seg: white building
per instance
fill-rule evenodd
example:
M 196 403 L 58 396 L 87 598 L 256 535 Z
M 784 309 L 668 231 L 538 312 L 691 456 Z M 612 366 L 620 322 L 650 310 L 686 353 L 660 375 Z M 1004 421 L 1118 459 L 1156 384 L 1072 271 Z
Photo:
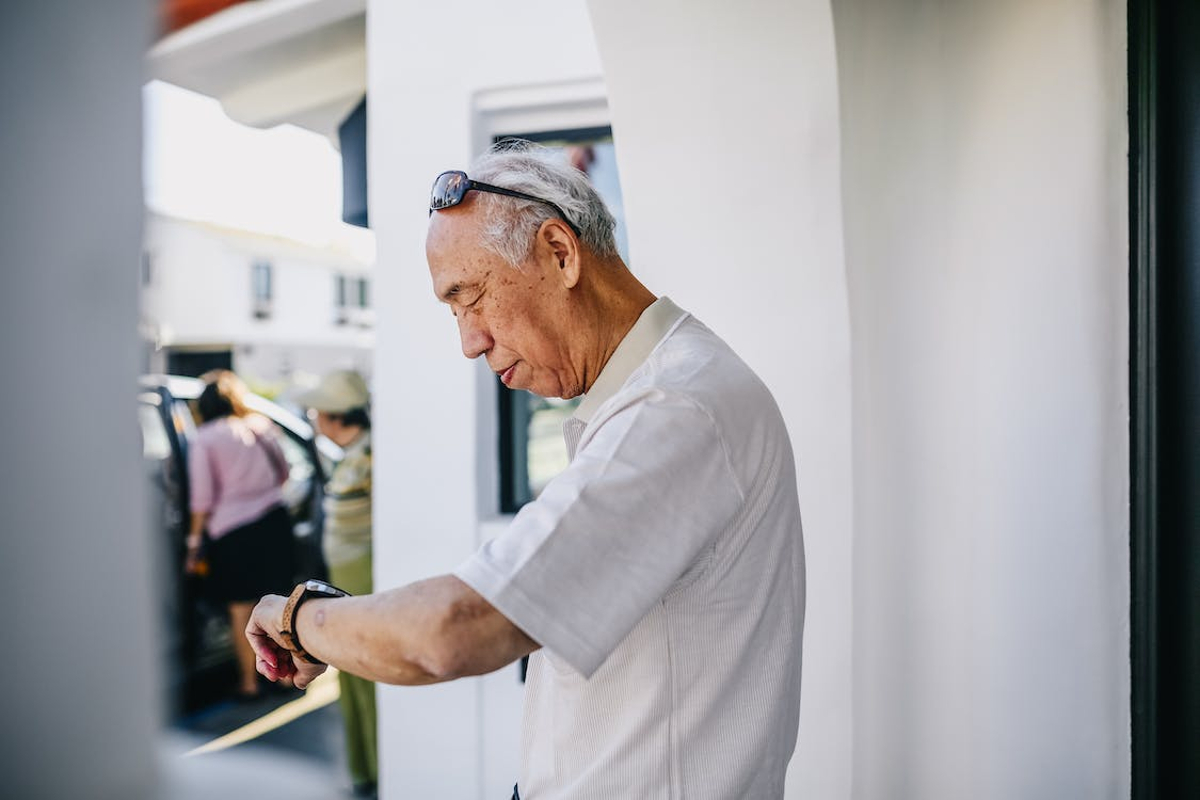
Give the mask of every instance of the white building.
M 337 368 L 355 368 L 370 376 L 375 334 L 371 290 L 374 236 L 368 231 L 343 225 L 335 240 L 321 247 L 255 232 L 147 213 L 142 268 L 142 330 L 148 344 L 148 372 L 195 374 L 220 365 L 235 369 L 253 388 L 273 394 L 289 387 L 293 382 Z
M 1159 602 L 1136 585 L 1156 575 L 1157 520 L 1139 529 L 1142 476 L 1168 464 L 1140 451 L 1142 383 L 1131 385 L 1130 367 L 1195 369 L 1195 339 L 1171 351 L 1144 344 L 1145 298 L 1129 287 L 1156 287 L 1158 258 L 1195 280 L 1196 250 L 1155 250 L 1168 214 L 1197 207 L 1196 182 L 1147 212 L 1142 170 L 1166 176 L 1200 160 L 1196 119 L 1162 137 L 1139 116 L 1155 91 L 1129 91 L 1159 57 L 1127 23 L 1169 3 L 1020 0 L 970 3 L 882 0 L 694 0 L 546 0 L 412 4 L 375 0 L 258 0 L 183 31 L 152 54 L 151 73 L 229 101 L 248 120 L 253 97 L 277 100 L 302 122 L 305 84 L 283 80 L 289 74 L 311 75 L 319 129 L 353 105 L 359 79 L 369 98 L 370 213 L 378 245 L 375 405 L 377 587 L 447 572 L 507 521 L 500 509 L 495 380 L 482 366 L 462 359 L 453 322 L 432 296 L 424 263 L 425 199 L 434 174 L 463 166 L 497 134 L 613 128 L 634 272 L 720 332 L 770 385 L 786 417 L 796 453 L 810 573 L 800 738 L 789 776 L 789 799 L 1149 798 L 1158 759 L 1153 725 L 1180 705 L 1196 742 L 1195 691 L 1183 697 L 1152 694 L 1156 625 L 1193 607 L 1131 609 L 1130 597 Z M 512 667 L 481 679 L 380 692 L 382 797 L 500 798 L 515 779 L 520 687 Z M 13 591 L 54 620 L 17 629 L 13 647 L 46 651 L 45 629 L 73 634 L 37 664 L 49 672 L 99 629 L 122 642 L 120 661 L 93 646 L 92 672 L 135 692 L 130 665 L 149 664 L 149 622 L 135 614 L 148 587 L 133 580 L 105 594 L 107 603 L 143 624 L 95 626 L 35 580 L 18 580 Z M 36 530 L 48 514 L 81 550 L 62 586 L 87 586 L 94 538 L 134 552 L 140 529 L 102 502 L 124 486 L 76 472 L 101 518 L 15 500 L 8 506 L 16 530 Z M 90 724 L 120 729 L 115 754 L 79 736 L 54 746 L 76 748 L 115 785 L 155 786 L 141 763 L 153 717 L 105 707 Z M 81 109 L 55 114 L 70 124 L 100 114 L 102 141 L 132 171 L 127 126 L 80 91 L 67 94 Z M 130 299 L 61 249 L 53 251 L 80 276 L 110 289 L 114 317 L 80 301 L 69 307 L 98 330 L 131 311 Z M 136 63 L 83 50 L 112 69 L 103 87 L 128 90 L 142 75 Z M 11 317 L 65 354 L 78 345 L 18 306 Z M 136 218 L 110 209 L 108 251 L 127 253 Z M 72 35 L 92 21 L 59 11 L 27 14 Z M 95 233 L 78 202 L 54 219 L 82 239 Z M 13 211 L 73 201 L 49 184 Z M 1195 445 L 1195 429 L 1164 415 L 1160 435 Z M 339 51 L 303 71 L 328 27 Z M 35 272 L 23 284 L 52 307 L 54 285 Z M 106 34 L 120 38 L 141 7 L 130 0 Z M 87 378 L 114 392 L 133 381 L 129 367 L 112 380 L 94 371 Z M 1199 624 L 1173 629 L 1194 664 Z M 120 185 L 127 204 L 136 192 L 99 167 L 87 186 Z M 87 352 L 104 354 L 134 340 L 111 332 Z M 1171 535 L 1197 544 L 1196 518 L 1182 517 Z M 29 152 L 45 129 L 13 120 Z M 1176 162 L 1146 160 L 1158 144 L 1175 147 Z M 56 173 L 62 183 L 93 162 L 74 159 Z M 125 440 L 79 429 L 116 452 Z M 137 483 L 133 449 L 117 474 Z M 1163 25 L 1161 42 L 1200 26 Z M 42 674 L 17 670 L 10 684 L 32 685 Z M 32 405 L 11 404 L 14 419 L 34 417 Z M 47 58 L 48 81 L 72 82 Z M 28 52 L 13 47 L 14 74 Z

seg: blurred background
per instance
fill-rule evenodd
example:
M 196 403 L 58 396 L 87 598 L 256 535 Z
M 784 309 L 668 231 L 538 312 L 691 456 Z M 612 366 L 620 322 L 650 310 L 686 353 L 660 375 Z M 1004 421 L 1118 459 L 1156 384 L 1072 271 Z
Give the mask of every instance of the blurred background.
M 1200 334 L 1200 9 L 1144 0 L 1024 0 L 955 4 L 916 0 L 762 0 L 392 3 L 379 0 L 48 0 L 4 4 L 0 13 L 2 252 L 0 367 L 6 444 L 0 577 L 8 592 L 0 794 L 23 798 L 350 797 L 335 680 L 238 702 L 232 630 L 200 578 L 184 576 L 189 446 L 197 426 L 198 376 L 214 368 L 237 371 L 280 436 L 298 576 L 322 575 L 323 487 L 345 452 L 316 431 L 297 398 L 332 369 L 356 369 L 371 386 L 375 469 L 374 580 L 378 589 L 449 571 L 503 526 L 566 463 L 558 428 L 572 405 L 507 391 L 484 366 L 463 360 L 452 320 L 431 295 L 423 248 L 430 181 L 508 136 L 540 141 L 586 172 L 618 217 L 621 254 L 655 294 L 667 294 L 729 340 L 779 399 L 797 456 L 809 571 L 801 736 L 789 773 L 788 798 L 1136 798 L 1200 796 Z M 507 797 L 516 776 L 523 672 L 517 664 L 476 680 L 379 691 L 380 797 Z

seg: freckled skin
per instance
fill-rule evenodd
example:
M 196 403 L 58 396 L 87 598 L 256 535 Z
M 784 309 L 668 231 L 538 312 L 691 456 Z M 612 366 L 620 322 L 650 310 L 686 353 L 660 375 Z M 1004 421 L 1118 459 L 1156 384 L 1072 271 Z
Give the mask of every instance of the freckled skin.
M 526 389 L 541 396 L 571 398 L 587 391 L 633 323 L 656 298 L 632 276 L 620 258 L 598 260 L 561 220 L 547 220 L 537 232 L 530 258 L 518 269 L 480 246 L 481 218 L 472 193 L 463 204 L 432 214 L 425 249 L 437 298 L 448 305 L 457 320 L 464 355 L 469 358 L 484 356 L 492 370 L 501 375 L 512 368 L 508 384 L 513 389 Z

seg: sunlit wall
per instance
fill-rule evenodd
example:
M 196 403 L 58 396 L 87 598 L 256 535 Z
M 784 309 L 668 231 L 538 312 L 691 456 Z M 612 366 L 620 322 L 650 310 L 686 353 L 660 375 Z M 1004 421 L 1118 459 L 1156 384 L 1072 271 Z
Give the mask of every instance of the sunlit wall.
M 494 527 L 484 497 L 494 456 L 495 413 L 480 370 L 462 359 L 452 319 L 431 297 L 423 254 L 425 192 L 434 173 L 465 165 L 483 142 L 481 100 L 505 89 L 513 100 L 603 77 L 616 141 L 634 270 L 722 333 L 762 375 L 780 400 L 797 453 L 810 578 L 800 745 L 789 776 L 789 798 L 1119 797 L 1128 795 L 1126 338 L 1123 6 L 1086 0 L 976 4 L 856 2 L 645 3 L 601 0 L 496 8 L 482 3 L 443 9 L 373 3 L 369 15 L 372 216 L 379 236 L 378 479 L 390 488 L 377 499 L 377 577 L 382 587 L 452 569 Z M 509 669 L 484 679 L 431 689 L 385 691 L 380 699 L 385 796 L 426 789 L 494 797 L 514 776 L 519 695 Z
M 846 262 L 851 302 L 854 430 L 853 713 L 855 798 L 1119 798 L 1129 794 L 1127 244 L 1125 4 L 1087 0 L 961 4 L 848 0 L 834 4 L 840 86 Z

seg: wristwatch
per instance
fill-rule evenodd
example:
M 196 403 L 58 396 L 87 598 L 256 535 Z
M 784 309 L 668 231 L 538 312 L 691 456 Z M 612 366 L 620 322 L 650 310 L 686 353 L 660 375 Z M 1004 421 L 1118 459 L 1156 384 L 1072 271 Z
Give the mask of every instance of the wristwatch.
M 297 614 L 301 605 L 309 599 L 324 599 L 350 596 L 349 593 L 321 580 L 310 579 L 297 585 L 288 598 L 283 610 L 280 634 L 284 646 L 303 662 L 310 664 L 319 665 L 323 663 L 306 652 L 301 645 L 295 628 Z

